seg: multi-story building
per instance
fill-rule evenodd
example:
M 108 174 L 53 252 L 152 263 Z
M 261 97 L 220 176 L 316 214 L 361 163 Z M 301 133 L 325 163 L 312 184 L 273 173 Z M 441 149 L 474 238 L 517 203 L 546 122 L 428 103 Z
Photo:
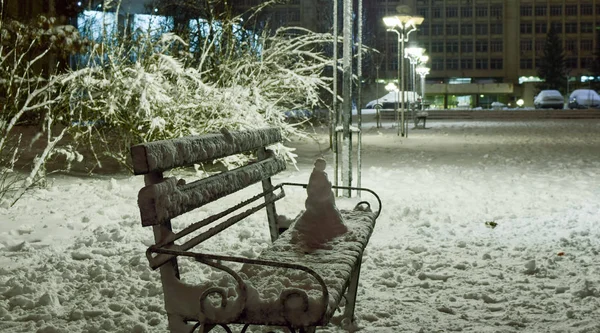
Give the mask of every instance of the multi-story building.
M 459 102 L 473 106 L 487 106 L 494 101 L 513 103 L 521 97 L 527 105 L 532 105 L 536 85 L 526 83 L 534 80 L 537 74 L 536 66 L 542 56 L 547 33 L 552 26 L 562 40 L 570 81 L 565 80 L 565 92 L 588 78 L 590 65 L 595 59 L 594 54 L 597 49 L 596 27 L 600 25 L 600 0 L 413 0 L 403 2 L 415 9 L 413 14 L 423 16 L 424 20 L 416 34 L 409 36 L 420 46 L 426 48 L 430 58 L 429 66 L 432 70 L 426 80 L 428 96 L 437 95 L 436 104 L 450 107 Z M 393 57 L 397 50 L 395 34 L 388 33 L 390 37 L 377 47 L 383 50 L 383 54 Z M 380 15 L 393 15 L 398 1 L 377 0 Z M 397 67 L 395 60 L 385 62 L 386 71 L 381 74 L 392 79 Z M 385 27 L 380 26 L 379 33 L 385 34 Z

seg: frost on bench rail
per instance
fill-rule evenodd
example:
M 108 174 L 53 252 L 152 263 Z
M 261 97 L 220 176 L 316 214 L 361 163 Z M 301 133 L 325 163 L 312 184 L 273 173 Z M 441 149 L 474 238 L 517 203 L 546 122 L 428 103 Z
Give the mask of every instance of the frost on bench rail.
M 199 136 L 191 136 L 168 140 L 162 140 L 133 146 L 131 150 L 134 172 L 137 175 L 155 171 L 165 171 L 177 167 L 187 166 L 245 152 L 250 151 L 282 141 L 282 136 L 280 130 L 276 128 L 266 128 L 261 130 L 231 132 L 224 130 L 219 134 L 210 134 Z

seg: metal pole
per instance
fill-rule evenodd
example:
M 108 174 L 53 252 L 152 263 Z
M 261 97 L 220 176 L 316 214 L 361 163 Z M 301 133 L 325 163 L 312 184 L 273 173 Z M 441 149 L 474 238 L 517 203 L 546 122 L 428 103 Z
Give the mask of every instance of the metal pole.
M 424 108 L 425 98 L 425 74 L 424 74 L 420 76 L 421 80 L 421 111 L 424 111 L 425 107 Z
M 338 28 L 338 0 L 333 0 L 333 75 L 333 94 L 332 109 L 332 113 L 330 113 L 330 148 L 333 150 L 337 150 L 337 147 L 332 146 L 334 143 L 332 139 L 333 135 L 338 135 L 334 133 L 337 125 L 337 111 L 337 76 L 338 54 L 337 50 Z M 335 169 L 335 173 L 338 173 L 337 163 Z M 335 183 L 336 187 L 338 185 L 336 181 Z
M 393 31 L 397 33 L 398 38 L 397 49 L 397 55 L 398 61 L 397 59 L 398 83 L 398 87 L 396 101 L 396 116 L 398 136 L 403 135 L 403 130 L 400 125 L 401 118 L 400 114 L 401 112 L 400 105 L 400 92 L 402 88 L 401 84 L 400 83 L 401 67 L 400 69 L 401 63 L 401 50 L 400 52 L 401 44 L 401 34 L 396 30 Z
M 362 165 L 361 160 L 361 153 L 362 145 L 361 141 L 362 137 L 361 135 L 362 119 L 362 48 L 363 44 L 362 40 L 363 16 L 362 0 L 359 0 L 358 3 L 358 48 L 358 63 L 357 74 L 358 78 L 357 97 L 357 106 L 358 126 L 357 159 L 357 187 L 361 188 L 361 169 Z M 360 189 L 357 192 L 358 197 L 360 197 Z
M 343 47 L 343 109 L 342 113 L 343 117 L 343 140 L 342 144 L 343 148 L 342 167 L 342 182 L 345 187 L 352 187 L 352 139 L 350 129 L 352 114 L 352 70 L 353 22 L 352 18 L 353 10 L 353 0 L 344 0 L 343 31 L 344 38 Z M 351 189 L 344 189 L 343 195 L 347 197 L 351 197 Z
M 402 28 L 402 32 L 398 35 L 401 37 L 401 51 L 399 54 L 399 62 L 401 74 L 400 76 L 401 78 L 401 87 L 400 89 L 402 90 L 401 97 L 401 112 L 402 132 L 402 136 L 405 136 L 404 124 L 405 120 L 405 113 L 404 115 L 405 109 L 405 105 L 404 100 L 405 102 L 404 81 L 404 64 L 403 60 L 404 56 L 404 32 Z

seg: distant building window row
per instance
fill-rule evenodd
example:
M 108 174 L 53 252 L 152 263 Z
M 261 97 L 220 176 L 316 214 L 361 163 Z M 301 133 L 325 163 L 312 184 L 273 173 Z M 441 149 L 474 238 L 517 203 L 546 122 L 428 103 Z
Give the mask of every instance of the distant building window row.
M 566 39 L 564 46 L 564 50 L 568 52 L 583 51 L 593 51 L 593 39 L 582 39 L 579 44 L 579 47 L 576 39 Z M 520 40 L 520 49 L 521 53 L 531 52 L 533 49 L 534 41 L 530 39 Z M 545 42 L 545 38 L 535 39 L 535 48 L 536 52 L 542 52 L 544 48 Z
M 520 5 L 520 16 L 547 16 L 548 14 L 551 16 L 563 16 L 563 5 L 549 5 L 551 6 L 543 5 Z M 585 16 L 590 16 L 594 14 L 593 8 L 592 4 L 579 4 L 579 12 L 576 4 L 565 4 L 564 7 L 564 15 L 569 16 L 574 16 L 578 15 Z M 600 14 L 600 5 L 596 5 L 596 14 Z
M 503 52 L 503 40 L 493 40 L 488 42 L 487 40 L 467 41 L 463 41 L 451 40 L 446 42 L 440 41 L 433 41 L 431 44 L 431 53 L 455 53 L 460 51 L 462 53 L 485 52 Z
M 444 35 L 449 36 L 468 35 L 473 35 L 474 32 L 477 35 L 503 35 L 503 24 L 499 23 L 485 24 L 481 24 L 477 23 L 477 24 L 456 24 L 446 24 L 445 26 L 441 24 L 431 24 L 430 26 L 426 24 L 419 26 L 419 35 L 426 36 L 432 35 L 433 36 L 442 36 Z
M 579 62 L 579 67 L 578 64 L 578 59 L 573 57 L 566 57 L 565 60 L 565 67 L 574 69 L 578 68 L 585 69 L 589 68 L 592 64 L 594 60 L 592 57 L 582 57 Z M 520 58 L 520 69 L 533 69 L 534 59 L 528 58 Z M 536 59 L 536 64 L 540 64 L 539 59 Z
M 490 69 L 499 70 L 503 69 L 503 58 L 493 58 L 488 60 L 487 58 L 465 59 L 448 58 L 444 63 L 444 59 L 433 59 L 431 64 L 432 70 L 469 70 L 473 69 L 484 70 Z
M 418 15 L 422 16 L 426 19 L 431 18 L 440 18 L 444 17 L 449 18 L 459 18 L 457 17 L 468 18 L 473 17 L 473 7 L 469 6 L 455 7 L 457 6 L 447 6 L 443 9 L 442 6 L 436 6 L 431 8 L 427 7 L 417 7 L 416 11 Z M 503 17 L 503 9 L 502 5 L 492 5 L 489 9 L 489 17 L 500 19 Z M 488 17 L 488 6 L 475 6 L 475 16 L 479 18 Z
M 569 22 L 564 24 L 564 30 L 562 22 L 550 22 L 549 24 L 544 22 L 545 23 L 535 23 L 535 25 L 532 23 L 520 23 L 520 33 L 522 34 L 541 33 L 545 34 L 549 31 L 550 27 L 554 29 L 556 33 L 561 33 L 564 31 L 564 33 L 590 33 L 594 32 L 594 22 L 581 22 L 579 25 L 579 30 L 576 22 Z

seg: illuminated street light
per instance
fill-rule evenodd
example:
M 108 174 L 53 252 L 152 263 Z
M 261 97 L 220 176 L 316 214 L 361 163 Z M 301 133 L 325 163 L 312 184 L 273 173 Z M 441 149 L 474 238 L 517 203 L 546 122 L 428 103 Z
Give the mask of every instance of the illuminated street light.
M 425 97 L 425 79 L 426 75 L 428 75 L 430 71 L 430 68 L 423 66 L 418 66 L 416 69 L 416 73 L 420 75 L 421 81 L 421 111 L 424 111 Z
M 398 80 L 400 84 L 400 89 L 397 91 L 401 101 L 401 115 L 400 120 L 402 123 L 402 127 L 398 122 L 398 135 L 405 136 L 404 123 L 404 116 L 405 108 L 404 99 L 405 95 L 404 74 L 404 64 L 403 60 L 404 56 L 404 42 L 407 41 L 410 33 L 417 30 L 417 26 L 423 22 L 424 18 L 421 16 L 414 16 L 408 15 L 409 7 L 405 6 L 398 6 L 397 9 L 400 15 L 391 16 L 387 16 L 383 18 L 384 23 L 387 28 L 387 31 L 392 31 L 397 34 L 398 48 Z M 403 94 L 399 94 L 401 90 Z
M 414 43 L 405 49 L 405 58 L 409 59 L 411 70 L 410 68 L 411 87 L 409 91 L 412 91 L 413 99 L 414 99 L 413 103 L 416 102 L 416 90 L 417 92 L 416 83 L 416 76 L 415 67 L 419 62 L 425 51 L 425 49 L 417 46 Z M 413 121 L 414 119 L 414 110 L 413 113 Z

